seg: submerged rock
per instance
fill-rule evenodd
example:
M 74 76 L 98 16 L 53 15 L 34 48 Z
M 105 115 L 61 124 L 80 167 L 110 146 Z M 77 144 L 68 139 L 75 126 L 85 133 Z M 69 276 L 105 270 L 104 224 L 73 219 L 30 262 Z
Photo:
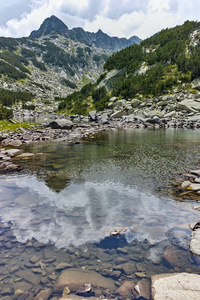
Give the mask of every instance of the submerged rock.
M 134 294 L 136 299 L 144 298 L 145 299 L 150 299 L 151 295 L 150 286 L 150 282 L 148 280 L 144 279 L 143 279 L 141 280 L 140 280 L 134 288 Z
M 47 289 L 40 291 L 35 298 L 37 300 L 42 300 L 40 299 L 47 300 L 48 300 L 52 293 L 52 289 Z
M 54 292 L 57 293 L 62 293 L 65 287 L 68 286 L 71 292 L 76 292 L 79 288 L 82 285 L 91 283 L 90 284 L 95 287 L 101 287 L 107 289 L 115 289 L 114 280 L 107 278 L 104 277 L 97 273 L 97 272 L 93 271 L 78 269 L 69 269 L 62 272 L 62 273 L 57 280 L 54 285 Z
M 133 292 L 134 294 L 134 289 L 135 285 L 134 281 L 126 281 L 117 289 L 117 293 L 122 296 L 128 298 L 132 297 Z
M 91 284 L 83 284 L 85 285 L 80 286 L 76 293 L 77 295 L 80 294 L 88 294 L 93 292 L 93 289 Z
M 175 274 L 163 274 L 155 275 L 151 277 L 152 283 L 151 287 L 153 300 L 168 300 L 166 299 L 175 300 L 195 300 L 199 299 L 200 291 L 200 275 L 194 274 L 182 273 L 179 273 Z
M 58 270 L 56 271 L 67 269 L 72 267 L 72 264 L 66 263 L 62 263 L 58 264 L 55 268 L 55 270 Z

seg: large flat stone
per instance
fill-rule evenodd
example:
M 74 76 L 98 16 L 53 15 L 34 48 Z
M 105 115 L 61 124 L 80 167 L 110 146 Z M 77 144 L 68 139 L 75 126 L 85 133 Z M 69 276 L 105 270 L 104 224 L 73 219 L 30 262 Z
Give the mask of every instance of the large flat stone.
M 187 111 L 189 112 L 193 112 L 200 111 L 200 102 L 190 99 L 185 99 L 179 103 L 178 104 L 178 108 L 182 110 L 182 109 Z
M 17 275 L 22 278 L 26 281 L 32 284 L 37 286 L 38 284 L 39 286 L 40 279 L 39 277 L 29 270 L 25 269 L 27 270 L 22 270 L 18 271 Z
M 86 284 L 90 284 L 95 287 L 100 287 L 107 289 L 115 289 L 115 285 L 113 280 L 108 278 L 106 278 L 97 273 L 97 272 L 93 271 L 78 269 L 67 269 L 69 270 L 64 270 L 57 280 L 54 285 L 54 292 L 57 293 L 62 293 L 65 287 L 66 287 L 67 285 L 71 292 L 76 292 L 80 286 Z
M 155 275 L 151 277 L 152 283 L 151 288 L 153 300 L 195 300 L 200 299 L 200 275 L 184 273 L 178 273 L 176 274 L 163 274 Z

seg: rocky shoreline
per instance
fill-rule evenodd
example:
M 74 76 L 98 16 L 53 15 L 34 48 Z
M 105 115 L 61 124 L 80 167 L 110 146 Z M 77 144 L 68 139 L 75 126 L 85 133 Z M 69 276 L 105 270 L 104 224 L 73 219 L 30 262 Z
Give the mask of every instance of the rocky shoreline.
M 126 129 L 130 128 L 135 129 L 166 129 L 170 128 L 185 129 L 200 129 L 200 118 L 180 119 L 166 119 L 155 117 L 146 119 L 140 118 L 128 118 L 126 117 L 117 119 L 113 119 L 106 114 L 99 114 L 95 111 L 91 111 L 88 118 L 84 118 L 80 116 L 73 116 L 57 119 L 55 114 L 48 119 L 55 119 L 49 123 L 47 122 L 41 125 L 33 125 L 32 128 L 20 128 L 20 130 L 13 132 L 0 132 L 0 142 L 1 146 L 0 151 L 0 171 L 10 172 L 14 171 L 18 171 L 22 168 L 11 163 L 12 158 L 20 155 L 26 157 L 33 155 L 33 154 L 22 153 L 20 146 L 36 142 L 55 140 L 59 140 L 78 143 L 80 139 L 89 137 L 105 131 L 109 129 L 113 129 L 122 128 Z M 9 149 L 11 148 L 17 148 L 15 149 Z
M 55 119 L 49 123 L 45 123 L 41 125 L 37 125 L 27 129 L 22 128 L 18 131 L 14 132 L 4 132 L 0 133 L 0 142 L 1 146 L 0 151 L 0 171 L 11 172 L 21 170 L 20 166 L 15 165 L 10 161 L 14 157 L 27 157 L 33 155 L 33 154 L 22 153 L 20 146 L 36 142 L 55 140 L 59 140 L 78 143 L 78 140 L 84 138 L 103 132 L 109 129 L 123 128 L 126 129 L 130 128 L 135 129 L 142 129 L 146 128 L 151 129 L 165 129 L 169 128 L 188 129 L 200 129 L 200 118 L 186 119 L 161 119 L 156 117 L 147 119 L 137 118 L 128 118 L 113 119 L 104 114 L 98 115 L 95 110 L 90 113 L 88 118 L 83 118 L 79 116 L 73 116 L 66 118 L 58 119 L 54 116 Z

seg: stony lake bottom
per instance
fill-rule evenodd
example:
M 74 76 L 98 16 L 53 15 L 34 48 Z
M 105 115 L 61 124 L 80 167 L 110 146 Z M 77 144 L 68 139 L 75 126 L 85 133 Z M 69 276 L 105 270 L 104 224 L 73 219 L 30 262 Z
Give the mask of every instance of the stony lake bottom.
M 200 220 L 200 212 L 194 210 L 194 205 L 198 204 L 198 198 L 193 199 L 192 196 L 180 197 L 175 184 L 187 170 L 198 168 L 200 164 L 200 130 L 182 130 L 110 129 L 94 137 L 74 143 L 55 141 L 35 143 L 24 147 L 24 151 L 43 154 L 24 159 L 16 160 L 23 168 L 22 172 L 9 175 L 0 175 L 0 294 L 6 296 L 5 287 L 10 295 L 18 288 L 34 292 L 37 288 L 52 287 L 61 270 L 58 264 L 65 263 L 70 267 L 95 271 L 108 278 L 115 280 L 116 289 L 126 280 L 133 280 L 137 283 L 142 278 L 150 279 L 153 274 L 176 272 L 200 273 L 200 259 L 189 252 L 190 233 L 189 224 Z M 110 232 L 117 229 L 127 229 L 127 231 L 116 236 L 110 236 Z M 101 292 L 107 297 L 106 291 Z

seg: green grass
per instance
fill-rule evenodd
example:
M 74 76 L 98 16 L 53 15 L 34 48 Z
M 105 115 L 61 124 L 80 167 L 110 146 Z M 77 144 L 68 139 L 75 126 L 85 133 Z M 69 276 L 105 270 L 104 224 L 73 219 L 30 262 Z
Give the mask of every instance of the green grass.
M 85 85 L 91 83 L 91 81 L 87 76 L 83 75 L 82 78 L 82 84 Z
M 29 123 L 28 123 L 21 122 L 14 124 L 6 120 L 2 120 L 1 122 L 0 120 L 0 132 L 18 131 L 21 131 L 21 128 L 31 128 L 33 124 Z

